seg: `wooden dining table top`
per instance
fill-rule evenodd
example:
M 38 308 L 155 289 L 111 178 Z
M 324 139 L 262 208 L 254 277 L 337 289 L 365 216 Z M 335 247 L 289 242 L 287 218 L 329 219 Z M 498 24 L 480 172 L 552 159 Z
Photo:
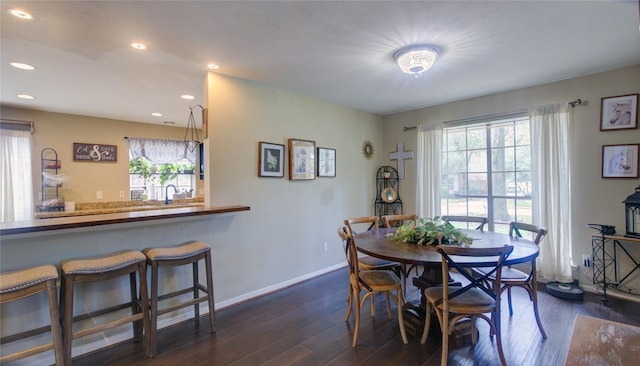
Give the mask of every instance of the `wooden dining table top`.
M 428 265 L 441 264 L 442 258 L 433 246 L 420 246 L 413 244 L 396 241 L 392 237 L 397 228 L 381 228 L 371 230 L 354 235 L 354 240 L 358 251 L 371 256 L 397 262 L 415 265 Z M 473 238 L 472 247 L 492 247 L 508 245 L 515 246 L 505 262 L 506 265 L 529 262 L 538 256 L 539 248 L 535 243 L 529 240 L 510 236 L 510 235 L 496 232 L 461 229 L 463 233 Z M 475 266 L 490 265 L 490 259 L 485 258 L 488 262 L 484 263 L 482 258 L 473 257 L 465 257 L 455 261 Z

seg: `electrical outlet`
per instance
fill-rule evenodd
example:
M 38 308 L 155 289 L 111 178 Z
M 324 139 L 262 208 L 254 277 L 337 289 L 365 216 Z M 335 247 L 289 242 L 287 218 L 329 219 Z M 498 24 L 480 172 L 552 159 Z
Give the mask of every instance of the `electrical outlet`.
M 583 265 L 584 267 L 589 268 L 591 267 L 591 259 L 590 255 L 586 254 L 584 254 L 582 255 Z
M 102 199 L 103 197 L 103 192 L 101 191 L 96 191 L 96 199 Z
M 326 252 L 328 251 L 328 243 L 326 242 L 324 242 L 323 247 L 323 251 Z
M 126 197 L 125 196 L 125 192 L 124 191 L 120 191 L 119 193 L 119 197 L 122 198 Z

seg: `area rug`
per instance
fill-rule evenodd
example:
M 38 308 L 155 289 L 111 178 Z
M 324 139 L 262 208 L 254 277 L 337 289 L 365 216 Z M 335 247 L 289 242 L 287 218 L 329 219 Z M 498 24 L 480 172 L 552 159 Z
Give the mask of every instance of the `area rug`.
M 633 326 L 616 322 L 581 315 L 577 316 L 566 362 L 567 366 L 587 365 L 591 366 L 610 365 L 640 365 L 640 328 Z

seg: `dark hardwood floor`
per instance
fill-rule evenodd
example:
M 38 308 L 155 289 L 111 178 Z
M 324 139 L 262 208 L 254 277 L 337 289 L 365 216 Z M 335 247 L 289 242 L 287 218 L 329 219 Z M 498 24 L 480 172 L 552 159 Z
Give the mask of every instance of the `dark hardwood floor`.
M 348 280 L 346 268 L 318 277 L 282 290 L 217 312 L 217 333 L 209 334 L 206 319 L 202 319 L 199 330 L 189 321 L 160 331 L 158 337 L 158 356 L 152 359 L 145 358 L 141 343 L 128 342 L 73 360 L 73 365 L 325 365 L 439 365 L 441 337 L 438 331 L 431 331 L 426 345 L 420 345 L 418 337 L 409 336 L 409 344 L 403 345 L 399 332 L 396 318 L 388 319 L 383 296 L 377 299 L 375 317 L 371 319 L 368 305 L 363 310 L 357 348 L 351 347 L 354 317 L 348 323 L 344 321 L 347 303 Z M 572 301 L 555 298 L 542 291 L 539 295 L 540 313 L 548 338 L 543 340 L 537 328 L 530 303 L 524 290 L 514 289 L 514 316 L 509 318 L 505 297 L 502 317 L 503 345 L 507 362 L 511 365 L 564 365 L 568 351 L 576 315 L 580 314 L 640 326 L 640 304 L 610 298 L 607 306 L 601 305 L 599 295 L 585 293 L 584 301 Z M 488 335 L 488 329 L 483 321 L 479 321 L 480 339 L 475 346 L 463 342 L 450 344 L 449 365 L 500 365 L 495 346 Z M 418 297 L 418 291 L 412 291 L 408 297 L 415 301 Z

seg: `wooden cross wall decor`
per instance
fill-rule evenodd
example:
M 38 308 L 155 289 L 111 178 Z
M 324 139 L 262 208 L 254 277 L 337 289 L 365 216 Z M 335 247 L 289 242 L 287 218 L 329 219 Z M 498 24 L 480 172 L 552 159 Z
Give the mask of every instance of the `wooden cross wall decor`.
M 398 175 L 399 179 L 405 179 L 405 159 L 413 159 L 413 151 L 404 151 L 404 143 L 397 143 L 397 148 L 395 152 L 391 152 L 389 156 L 390 160 L 397 160 L 397 164 L 398 168 L 397 167 Z

